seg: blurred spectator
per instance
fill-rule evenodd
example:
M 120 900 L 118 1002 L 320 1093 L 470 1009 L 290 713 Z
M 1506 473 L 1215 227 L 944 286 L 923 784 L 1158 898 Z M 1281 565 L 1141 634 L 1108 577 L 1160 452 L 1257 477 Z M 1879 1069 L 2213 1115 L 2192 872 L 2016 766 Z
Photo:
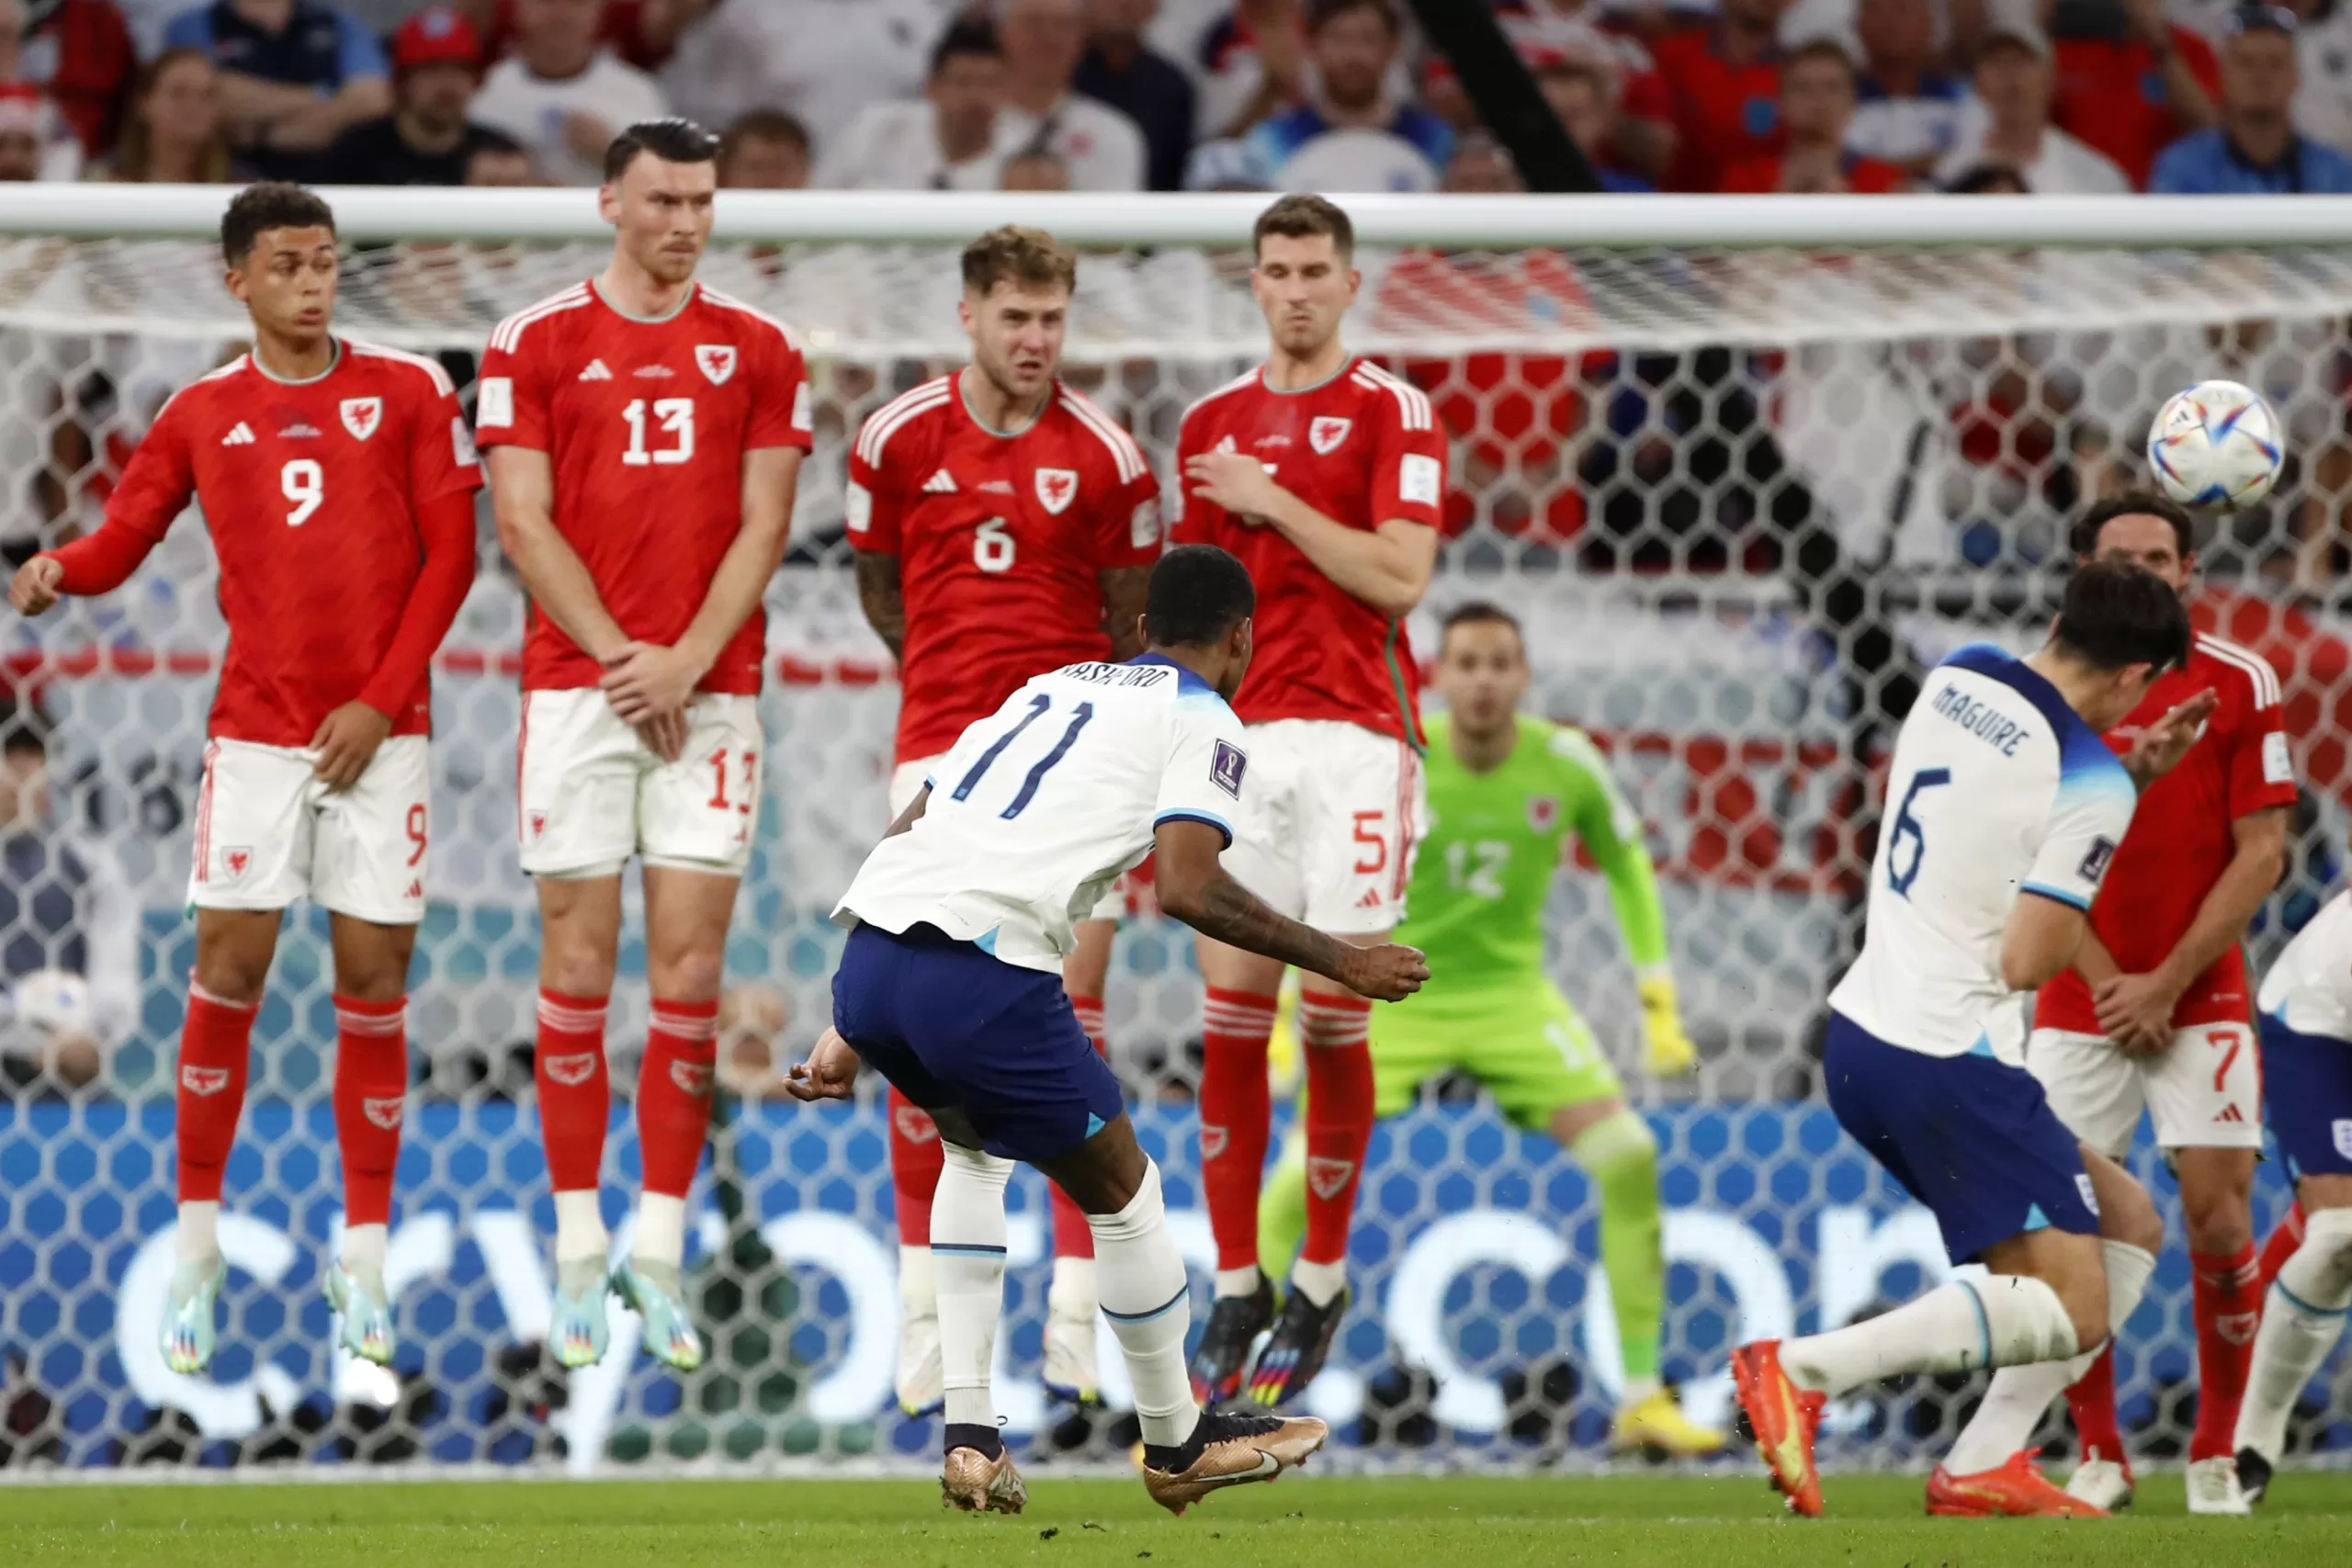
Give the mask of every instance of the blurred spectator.
M 1457 141 L 1452 158 L 1443 175 L 1441 188 L 1450 194 L 1521 194 L 1527 189 L 1510 154 L 1491 134 L 1478 129 L 1463 134 Z
M 1236 0 L 1230 13 L 1216 22 L 1204 36 L 1194 65 L 1202 81 L 1197 136 L 1204 141 L 1238 139 L 1267 118 L 1304 100 L 1308 79 L 1305 0 Z
M 1311 0 L 1308 46 L 1317 88 L 1311 101 L 1277 115 L 1250 131 L 1245 141 L 1262 164 L 1268 184 L 1283 189 L 1330 191 L 1424 190 L 1435 188 L 1452 158 L 1454 132 L 1440 117 L 1416 105 L 1395 103 L 1388 92 L 1388 77 L 1401 47 L 1401 19 L 1394 0 Z
M 2052 22 L 2056 77 L 2051 120 L 2119 165 L 2132 186 L 2143 186 L 2157 152 L 2175 139 L 2215 123 L 2219 69 L 2212 49 L 2201 37 L 2165 19 L 2163 0 L 2043 0 Z M 1996 6 L 2021 5 L 2024 0 L 1993 0 Z
M 605 53 L 596 38 L 602 0 L 518 0 L 516 52 L 492 68 L 473 102 L 470 117 L 474 122 L 501 131 L 530 151 L 543 175 L 555 184 L 578 186 L 602 184 L 604 153 L 615 135 L 632 123 L 665 117 L 670 111 L 651 76 Z
M 79 176 L 84 160 L 83 144 L 53 99 L 33 79 L 35 62 L 28 56 L 31 47 L 20 36 L 30 17 L 28 0 L 0 0 L 0 82 L 24 107 L 10 112 L 20 120 L 29 114 L 38 150 L 38 173 L 31 177 L 46 180 L 72 180 Z
M 997 30 L 989 20 L 965 18 L 952 25 L 934 46 L 928 80 L 922 99 L 872 103 L 832 141 L 820 146 L 816 184 L 830 188 L 995 190 L 1001 186 L 1003 161 L 994 146 L 995 122 L 1003 86 L 1004 63 Z
M 1066 192 L 1071 189 L 1068 169 L 1049 152 L 1032 149 L 1007 159 L 1002 167 L 1001 189 L 1007 191 L 1043 191 Z
M 1668 186 L 1682 192 L 1719 189 L 1725 170 L 1741 160 L 1768 156 L 1781 148 L 1779 19 L 1789 0 L 1722 0 L 1717 17 L 1661 38 L 1652 49 L 1666 85 L 1678 140 Z
M 662 74 L 663 87 L 680 111 L 710 125 L 724 125 L 756 108 L 783 107 L 808 127 L 820 157 L 868 104 L 913 97 L 921 89 L 927 52 L 955 8 L 944 0 L 699 0 L 704 12 L 685 28 Z
M 2352 0 L 2291 0 L 2290 7 L 2298 17 L 2297 39 L 2300 84 L 2293 110 L 2296 130 L 2312 140 L 2341 149 L 2352 149 Z
M 1855 20 L 1863 59 L 1856 108 L 1845 140 L 1849 152 L 1902 167 L 1907 175 L 1921 175 L 1932 170 L 1956 141 L 1965 87 L 1960 79 L 1944 72 L 1937 39 L 1938 19 L 1930 0 L 1860 0 Z
M 392 114 L 352 127 L 339 138 L 325 158 L 321 177 L 329 183 L 376 186 L 451 186 L 463 184 L 473 152 L 488 138 L 510 141 L 500 132 L 469 122 L 469 109 L 481 84 L 482 56 L 480 38 L 469 19 L 448 6 L 434 6 L 410 18 L 393 36 L 390 51 L 397 107 Z
M 1148 187 L 1163 191 L 1180 189 L 1197 117 L 1197 94 L 1189 77 L 1174 64 L 1148 47 L 1143 35 L 1159 7 L 1159 0 L 1084 0 L 1089 41 L 1072 83 L 1077 92 L 1125 112 L 1143 132 L 1147 149 Z
M 391 102 L 386 59 L 375 37 L 350 15 L 321 0 L 216 0 L 175 18 L 164 31 L 165 47 L 193 47 L 206 51 L 220 72 L 220 102 L 232 145 L 264 176 L 299 178 L 313 174 L 319 154 L 349 125 L 390 112 Z
M 1991 163 L 2015 169 L 2033 195 L 2051 196 L 2126 193 L 2132 184 L 2114 162 L 2051 124 L 2053 52 L 2051 40 L 2030 13 L 2017 11 L 1989 18 L 1975 64 L 1973 86 L 1982 109 L 1964 118 L 1960 140 L 1937 168 L 1938 181 L 1948 185 L 1975 165 Z
M 1800 45 L 1782 61 L 1780 113 L 1785 141 L 1780 152 L 1736 162 L 1726 173 L 1722 189 L 1727 193 L 1766 194 L 1887 194 L 1905 187 L 1906 176 L 1895 164 L 1851 153 L 1846 143 L 1858 102 L 1855 59 L 1848 45 L 1835 39 L 1818 38 Z
M 496 187 L 533 187 L 546 183 L 526 149 L 500 132 L 484 130 L 474 139 L 465 164 L 463 184 L 469 186 Z
M 1603 189 L 1621 188 L 1610 180 L 1633 180 L 1634 188 L 1652 190 L 1672 164 L 1677 139 L 1667 86 L 1647 50 L 1632 38 L 1606 33 L 1582 21 L 1558 19 L 1556 11 L 1544 28 L 1544 41 L 1521 41 L 1519 51 L 1542 87 L 1548 79 L 1565 73 L 1564 80 L 1581 74 L 1606 99 L 1606 141 L 1587 154 L 1603 175 Z
M 722 189 L 803 189 L 810 184 L 811 152 L 808 131 L 794 116 L 780 110 L 757 110 L 741 117 L 723 132 L 717 177 Z
M 0 182 L 31 182 L 42 179 L 49 123 L 48 107 L 37 90 L 25 85 L 0 85 Z
M 1542 65 L 1536 72 L 1537 83 L 1548 104 L 1596 171 L 1603 191 L 1619 194 L 1649 193 L 1657 189 L 1649 180 L 1622 172 L 1610 162 L 1621 113 L 1616 75 L 1604 66 L 1589 59 L 1563 56 Z
M 245 178 L 245 172 L 233 162 L 221 124 L 217 72 L 202 51 L 184 48 L 165 51 L 145 68 L 112 156 L 91 168 L 88 177 L 128 183 L 215 184 Z
M 1063 164 L 1071 189 L 1099 192 L 1136 191 L 1144 188 L 1148 174 L 1146 142 L 1136 122 L 1121 110 L 1073 93 L 1072 85 L 1086 42 L 1080 0 L 1002 0 L 999 28 L 1005 61 L 1005 97 L 995 120 L 995 148 L 1008 158 L 1036 151 L 1049 152 Z
M 649 73 L 658 72 L 671 58 L 683 28 L 707 8 L 712 0 L 606 0 L 598 31 L 599 41 L 624 62 Z M 512 50 L 516 31 L 517 0 L 458 0 L 485 40 L 485 62 L 502 61 Z
M 2032 194 L 2023 176 L 2015 169 L 2006 164 L 1987 163 L 1972 165 L 1943 185 L 1946 194 L 1965 196 L 1981 195 L 2028 195 Z
M 119 134 L 139 73 L 139 56 L 121 12 L 104 0 L 13 0 L 7 9 L 20 13 L 13 30 L 21 39 L 14 78 L 42 87 L 77 139 L 85 157 L 96 158 L 111 149 Z
M 2282 7 L 2249 4 L 2232 15 L 2221 53 L 2221 124 L 2176 141 L 2157 158 L 2148 188 L 2161 194 L 2209 195 L 2352 194 L 2352 156 L 2298 133 L 2291 118 L 2299 85 L 2295 16 Z

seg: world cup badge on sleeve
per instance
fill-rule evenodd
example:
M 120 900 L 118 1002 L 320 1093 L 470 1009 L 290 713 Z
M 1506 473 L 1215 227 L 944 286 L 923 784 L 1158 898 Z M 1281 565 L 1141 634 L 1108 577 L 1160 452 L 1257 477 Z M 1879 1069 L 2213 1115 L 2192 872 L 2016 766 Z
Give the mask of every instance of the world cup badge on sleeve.
M 1229 795 L 1238 798 L 1247 764 L 1246 753 L 1228 741 L 1221 739 L 1216 742 L 1213 758 L 1212 773 L 1214 782 Z

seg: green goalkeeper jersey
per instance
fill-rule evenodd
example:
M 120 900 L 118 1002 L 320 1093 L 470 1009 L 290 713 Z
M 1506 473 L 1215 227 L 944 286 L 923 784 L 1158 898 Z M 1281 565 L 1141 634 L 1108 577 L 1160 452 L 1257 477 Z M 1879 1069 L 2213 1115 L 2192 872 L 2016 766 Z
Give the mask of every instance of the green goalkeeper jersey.
M 1404 922 L 1396 938 L 1425 952 L 1432 976 L 1421 994 L 1427 997 L 1544 982 L 1544 912 L 1552 879 L 1574 834 L 1604 875 L 1630 957 L 1641 975 L 1662 971 L 1668 958 L 1664 919 L 1639 817 L 1616 784 L 1605 759 L 1582 731 L 1527 716 L 1517 717 L 1518 739 L 1510 755 L 1491 772 L 1475 774 L 1459 760 L 1450 740 L 1450 715 L 1428 719 L 1427 790 L 1430 820 L 1419 850 Z

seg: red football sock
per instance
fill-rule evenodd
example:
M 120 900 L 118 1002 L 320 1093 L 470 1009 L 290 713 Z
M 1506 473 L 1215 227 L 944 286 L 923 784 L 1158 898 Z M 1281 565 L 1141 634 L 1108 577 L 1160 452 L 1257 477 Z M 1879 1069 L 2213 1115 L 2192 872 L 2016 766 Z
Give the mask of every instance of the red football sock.
M 929 1247 L 933 1199 L 944 1167 L 944 1153 L 936 1126 L 930 1116 L 893 1088 L 888 1091 L 889 1154 L 897 1224 L 901 1247 Z
M 1204 1061 L 1199 1097 L 1202 1183 L 1221 1271 L 1258 1266 L 1257 1213 L 1272 1114 L 1266 1053 L 1276 1018 L 1276 997 L 1210 987 L 1204 1006 Z
M 203 991 L 191 978 L 179 1055 L 175 1094 L 177 1197 L 179 1201 L 219 1201 L 248 1081 L 251 1032 L 259 1005 L 228 1003 Z
M 2299 1201 L 2292 1205 L 2265 1243 L 2258 1260 L 2257 1295 L 2267 1296 L 2267 1289 L 2285 1263 L 2301 1247 L 2304 1236 L 2306 1215 Z
M 1306 1080 L 1306 1137 L 1308 1179 L 1306 1235 L 1298 1258 L 1310 1264 L 1344 1261 L 1356 1190 L 1374 1123 L 1374 1081 L 1367 1041 L 1371 1002 L 1361 998 L 1309 995 L 1302 998 L 1299 1016 Z
M 570 997 L 542 988 L 538 1000 L 535 1070 L 543 1137 L 552 1190 L 558 1192 L 597 1190 L 601 1181 L 601 1166 L 609 1111 L 608 1077 L 603 1045 L 607 999 Z
M 2197 1330 L 2199 1377 L 2198 1416 L 2188 1457 L 2192 1461 L 2235 1455 L 2235 1428 L 2252 1362 L 2253 1341 L 2259 1324 L 2261 1301 L 2257 1251 L 2250 1242 L 2232 1255 L 2191 1254 L 2193 1314 Z
M 637 1110 L 645 1192 L 684 1198 L 707 1145 L 715 1070 L 718 1002 L 681 1002 L 655 998 L 651 1007 L 650 1025 L 639 1080 Z
M 333 1090 L 334 1111 L 344 1176 L 346 1225 L 388 1224 L 408 1084 L 407 1045 L 404 1030 L 405 998 L 378 1002 L 336 996 L 334 1001 L 337 1028 L 337 1051 Z
M 1093 1255 L 1091 1228 L 1083 1212 L 1063 1193 L 1058 1186 L 1048 1184 L 1055 1258 L 1091 1258 Z M 1107 1038 L 1104 1018 L 1104 1004 L 1102 998 L 1072 996 L 1069 1000 L 1082 1029 L 1099 1055 L 1107 1057 Z
M 2076 1430 L 2081 1462 L 2097 1459 L 2120 1462 L 2125 1459 L 2118 1418 L 2113 1364 L 2112 1339 L 2102 1348 L 2082 1378 L 2067 1390 L 2066 1396 Z

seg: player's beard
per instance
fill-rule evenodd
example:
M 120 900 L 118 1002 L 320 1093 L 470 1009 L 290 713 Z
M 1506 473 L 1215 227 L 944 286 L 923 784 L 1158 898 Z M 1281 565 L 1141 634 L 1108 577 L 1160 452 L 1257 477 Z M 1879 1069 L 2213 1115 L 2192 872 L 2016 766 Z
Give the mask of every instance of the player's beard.
M 1034 385 L 1023 387 L 1010 360 L 993 361 L 987 357 L 975 355 L 974 365 L 997 393 L 1010 404 L 1023 406 L 1040 398 L 1059 369 L 1057 361 L 1047 361 L 1044 372 Z

